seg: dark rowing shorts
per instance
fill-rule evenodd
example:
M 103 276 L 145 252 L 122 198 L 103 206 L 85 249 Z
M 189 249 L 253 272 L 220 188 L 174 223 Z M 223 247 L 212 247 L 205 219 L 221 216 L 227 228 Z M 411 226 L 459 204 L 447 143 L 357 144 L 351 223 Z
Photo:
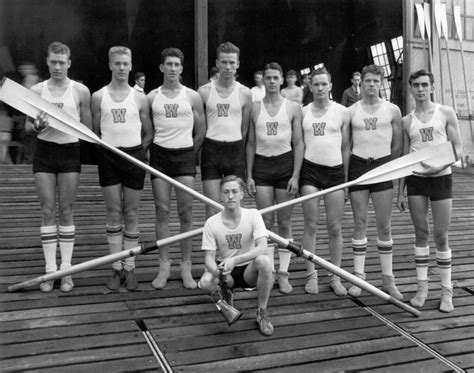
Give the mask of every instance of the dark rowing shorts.
M 153 143 L 150 148 L 150 166 L 170 177 L 189 176 L 196 176 L 196 155 L 193 147 L 172 149 L 159 146 Z M 156 176 L 152 174 L 150 178 L 155 180 Z
M 267 157 L 256 154 L 254 159 L 254 163 L 252 173 L 256 186 L 268 186 L 280 189 L 286 189 L 289 181 L 292 176 L 294 163 L 293 160 L 293 151 L 288 152 L 280 155 Z
M 364 174 L 369 171 L 377 167 L 390 161 L 392 156 L 388 156 L 376 159 L 371 158 L 365 159 L 351 154 L 350 162 L 348 179 L 351 181 L 356 179 Z M 354 185 L 349 188 L 349 192 L 364 190 L 369 190 L 370 193 L 383 191 L 393 189 L 393 182 L 391 180 L 387 181 L 378 183 L 361 185 Z
M 98 160 L 99 182 L 101 187 L 105 187 L 120 184 L 128 188 L 138 190 L 142 190 L 144 187 L 145 170 L 135 165 L 129 161 L 114 153 L 106 149 L 99 148 Z M 128 148 L 119 147 L 119 149 L 131 156 L 143 162 L 145 161 L 145 153 L 141 144 L 137 146 Z
M 434 177 L 427 177 L 417 176 L 413 175 L 406 178 L 407 190 L 407 196 L 424 196 L 428 197 L 432 201 L 438 201 L 448 199 L 452 199 L 452 173 L 447 175 L 440 176 Z
M 56 143 L 39 139 L 36 139 L 36 147 L 33 162 L 33 172 L 51 173 L 55 174 L 64 173 L 81 173 L 80 150 L 79 142 L 63 144 Z
M 232 276 L 234 283 L 233 287 L 231 288 L 248 288 L 253 287 L 247 283 L 244 278 L 244 272 L 246 268 L 247 268 L 249 264 L 246 265 L 239 266 L 235 266 L 230 275 Z
M 202 180 L 212 180 L 221 179 L 226 176 L 231 175 L 235 175 L 245 180 L 245 157 L 243 141 L 241 140 L 233 142 L 221 142 L 205 138 L 203 145 L 201 157 L 201 168 Z
M 344 168 L 342 164 L 337 166 L 327 166 L 314 163 L 304 158 L 300 175 L 300 187 L 307 185 L 313 186 L 319 189 L 326 189 L 338 185 L 343 184 L 345 181 Z

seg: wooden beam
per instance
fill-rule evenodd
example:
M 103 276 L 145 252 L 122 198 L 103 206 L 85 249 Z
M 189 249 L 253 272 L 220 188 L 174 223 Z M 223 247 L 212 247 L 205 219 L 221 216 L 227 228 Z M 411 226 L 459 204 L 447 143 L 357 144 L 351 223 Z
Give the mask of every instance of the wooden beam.
M 208 0 L 194 0 L 195 18 L 195 78 L 196 88 L 208 82 Z

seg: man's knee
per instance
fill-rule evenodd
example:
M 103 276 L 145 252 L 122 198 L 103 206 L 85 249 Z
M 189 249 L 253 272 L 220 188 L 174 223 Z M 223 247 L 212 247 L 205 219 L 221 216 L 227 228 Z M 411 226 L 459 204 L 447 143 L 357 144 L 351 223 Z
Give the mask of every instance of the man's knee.
M 198 287 L 206 291 L 212 291 L 215 286 L 214 276 L 210 272 L 206 271 L 205 271 L 201 277 L 198 283 Z
M 169 208 L 165 206 L 160 204 L 155 206 L 155 212 L 156 220 L 159 222 L 164 222 L 168 221 L 169 217 Z
M 187 205 L 181 207 L 178 212 L 178 214 L 181 225 L 186 226 L 188 226 L 192 224 L 192 205 L 188 204 L 185 204 Z
M 265 254 L 256 257 L 254 260 L 255 265 L 260 274 L 260 272 L 263 272 L 272 271 L 271 261 L 269 256 Z

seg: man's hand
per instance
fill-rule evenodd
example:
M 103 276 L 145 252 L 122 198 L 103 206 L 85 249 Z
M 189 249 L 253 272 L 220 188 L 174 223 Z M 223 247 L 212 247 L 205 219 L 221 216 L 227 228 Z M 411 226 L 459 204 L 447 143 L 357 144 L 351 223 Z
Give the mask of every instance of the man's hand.
M 35 132 L 39 133 L 45 130 L 49 125 L 47 118 L 47 116 L 45 112 L 41 112 L 34 120 L 33 124 L 33 128 Z
M 290 195 L 296 195 L 296 194 L 298 191 L 298 179 L 294 178 L 296 177 L 291 177 L 287 185 L 287 193 Z
M 405 199 L 405 197 L 401 194 L 399 194 L 397 198 L 397 206 L 400 212 L 406 212 L 407 210 L 407 205 Z
M 419 176 L 430 176 L 438 174 L 438 173 L 452 165 L 454 163 L 445 164 L 447 165 L 437 166 L 431 165 L 428 163 L 422 161 L 420 164 L 423 167 L 423 171 L 419 172 L 413 170 L 413 174 Z
M 218 267 L 222 272 L 224 276 L 230 275 L 236 264 L 235 262 L 235 258 L 234 257 L 230 257 L 225 259 L 220 263 Z
M 253 178 L 249 177 L 248 176 L 246 186 L 247 184 L 247 190 L 250 196 L 254 198 L 255 198 L 256 190 L 256 188 L 255 183 Z

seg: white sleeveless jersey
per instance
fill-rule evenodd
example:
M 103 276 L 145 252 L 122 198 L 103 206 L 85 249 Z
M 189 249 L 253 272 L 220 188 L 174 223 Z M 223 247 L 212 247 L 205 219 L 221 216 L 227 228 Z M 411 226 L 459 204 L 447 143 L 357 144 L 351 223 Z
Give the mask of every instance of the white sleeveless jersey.
M 221 212 L 209 218 L 206 222 L 204 228 L 202 242 L 202 249 L 216 251 L 216 259 L 219 261 L 237 254 L 240 255 L 249 251 L 255 247 L 255 241 L 259 238 L 268 236 L 261 214 L 255 209 L 242 208 L 242 212 L 239 224 L 235 229 L 228 228 L 223 224 Z M 250 263 L 250 262 L 238 264 L 241 266 Z
M 332 167 L 343 164 L 341 147 L 342 145 L 342 128 L 343 122 L 337 119 L 335 112 L 338 103 L 331 102 L 326 112 L 321 117 L 316 118 L 312 111 L 312 103 L 303 108 L 303 120 L 302 124 L 303 130 L 303 135 L 305 147 L 304 158 L 311 162 L 321 165 Z
M 356 108 L 355 114 L 351 120 L 352 134 L 352 140 L 353 146 L 352 153 L 357 156 L 365 159 L 372 158 L 376 159 L 391 155 L 392 129 L 391 118 L 387 102 L 383 101 L 377 111 L 372 114 L 366 113 L 363 109 L 360 100 L 354 104 Z
M 446 130 L 446 126 L 440 118 L 439 109 L 439 104 L 436 104 L 432 117 L 428 122 L 424 123 L 418 119 L 413 111 L 410 113 L 411 117 L 411 122 L 408 133 L 410 138 L 410 152 L 418 151 L 428 147 L 444 143 L 449 141 Z M 451 168 L 449 167 L 434 176 L 439 176 L 446 175 L 451 173 Z
M 183 86 L 178 95 L 172 99 L 167 98 L 161 91 L 160 86 L 152 104 L 152 113 L 154 128 L 154 143 L 162 147 L 169 148 L 188 148 L 193 146 L 193 137 L 194 117 L 192 107 L 189 102 L 187 96 L 187 88 Z
M 42 88 L 41 97 L 57 106 L 76 120 L 80 121 L 80 116 L 79 111 L 73 96 L 73 86 L 75 82 L 71 80 L 70 83 L 61 97 L 54 97 L 50 94 L 46 80 L 42 84 Z M 54 142 L 60 144 L 73 143 L 78 142 L 78 138 L 64 133 L 51 127 L 50 126 L 47 130 L 42 132 L 37 135 L 38 138 L 45 141 Z
M 135 99 L 135 90 L 130 88 L 129 93 L 123 101 L 119 102 L 114 102 L 109 93 L 107 87 L 102 87 L 102 92 L 100 130 L 102 139 L 109 144 L 118 147 L 134 147 L 142 144 L 141 132 L 142 124 L 140 118 L 139 111 Z
M 270 116 L 265 108 L 263 101 L 260 104 L 260 112 L 255 124 L 256 146 L 256 154 L 268 157 L 284 154 L 292 150 L 291 144 L 292 136 L 292 125 L 287 114 L 287 101 L 285 98 L 279 109 L 277 114 L 273 117 Z
M 235 82 L 234 91 L 226 98 L 221 98 L 217 93 L 214 82 L 210 82 L 210 93 L 206 104 L 207 126 L 206 138 L 223 142 L 234 142 L 242 139 L 241 127 L 242 125 L 242 108 L 239 95 L 241 83 Z

